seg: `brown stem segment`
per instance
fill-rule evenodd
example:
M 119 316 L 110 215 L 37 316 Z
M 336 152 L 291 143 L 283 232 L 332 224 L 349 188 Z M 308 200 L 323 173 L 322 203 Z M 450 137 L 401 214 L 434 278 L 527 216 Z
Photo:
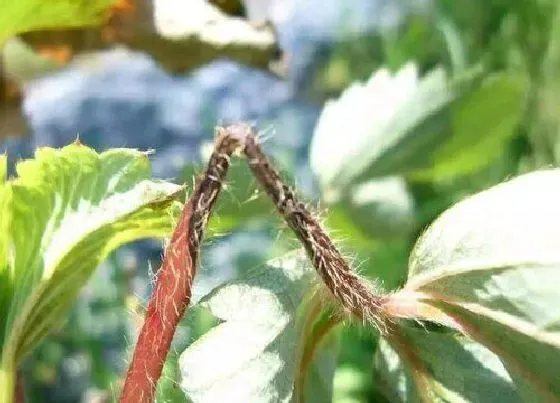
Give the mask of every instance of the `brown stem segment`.
M 166 250 L 162 266 L 158 272 L 156 286 L 148 306 L 145 320 L 139 336 L 121 395 L 120 403 L 147 403 L 153 401 L 158 381 L 177 325 L 190 302 L 192 285 L 198 258 L 200 244 L 206 224 L 219 194 L 229 166 L 229 159 L 232 153 L 243 146 L 243 138 L 230 135 L 223 129 L 219 129 L 213 153 L 210 158 L 207 168 L 184 207 L 181 217 Z
M 262 151 L 250 127 L 246 125 L 236 125 L 225 128 L 231 135 L 237 137 L 244 136 L 245 140 L 244 152 L 248 159 L 250 168 L 257 180 L 274 203 L 277 209 L 304 247 L 314 267 L 326 285 L 328 289 L 344 308 L 363 320 L 371 321 L 375 325 L 381 325 L 380 311 L 381 299 L 368 284 L 352 271 L 341 254 L 335 246 L 326 232 L 302 202 L 298 200 L 294 190 L 285 184 L 277 171 Z

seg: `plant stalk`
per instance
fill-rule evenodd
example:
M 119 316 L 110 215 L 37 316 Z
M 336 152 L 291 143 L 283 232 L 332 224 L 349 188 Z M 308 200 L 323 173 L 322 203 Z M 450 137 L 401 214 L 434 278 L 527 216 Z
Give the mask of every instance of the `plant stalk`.
M 346 311 L 382 330 L 385 322 L 381 308 L 383 301 L 383 296 L 379 295 L 374 287 L 355 273 L 350 267 L 327 233 L 322 227 L 319 221 L 298 198 L 294 190 L 285 183 L 278 172 L 262 151 L 249 127 L 241 127 L 234 129 L 247 131 L 245 143 L 244 153 L 248 159 L 250 169 L 261 186 L 272 200 L 281 216 L 295 234 L 304 248 L 315 269 L 332 295 Z
M 157 274 L 155 289 L 148 305 L 145 321 L 139 335 L 120 398 L 120 403 L 151 403 L 154 399 L 157 384 L 177 326 L 190 302 L 192 285 L 198 259 L 200 245 L 206 225 L 227 174 L 231 154 L 241 146 L 240 140 L 227 135 L 223 129 L 219 129 L 214 149 L 205 171 L 185 205 L 178 224 L 167 247 L 162 265 Z

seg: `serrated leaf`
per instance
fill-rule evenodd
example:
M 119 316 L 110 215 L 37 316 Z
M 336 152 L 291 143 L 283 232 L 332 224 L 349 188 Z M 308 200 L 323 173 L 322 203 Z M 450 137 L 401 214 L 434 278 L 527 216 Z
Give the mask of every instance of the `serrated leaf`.
M 560 374 L 557 367 L 560 362 L 560 293 L 560 229 L 560 170 L 554 169 L 526 174 L 482 192 L 457 204 L 437 219 L 419 240 L 411 255 L 410 266 L 410 277 L 404 289 L 390 298 L 387 307 L 397 315 L 441 322 L 454 327 L 491 350 L 500 357 L 524 399 L 528 401 L 560 401 Z
M 105 0 L 93 2 L 81 0 L 52 0 L 47 2 L 38 0 L 23 0 L 18 2 L 6 1 L 1 1 L 0 6 L 2 12 L 0 15 L 0 48 L 6 39 L 19 33 L 26 32 L 33 30 L 53 28 L 73 28 L 98 24 L 108 17 L 107 13 L 110 6 L 117 2 L 114 0 Z
M 19 363 L 61 319 L 97 265 L 113 250 L 123 244 L 140 238 L 163 237 L 170 233 L 181 205 L 173 201 L 183 188 L 175 184 L 148 180 L 151 174 L 149 160 L 145 153 L 130 149 L 115 149 L 99 154 L 78 142 L 61 149 L 43 148 L 37 150 L 34 159 L 21 162 L 15 167 L 19 176 L 9 182 L 10 246 L 9 267 L 12 292 L 6 323 L 2 331 L 5 336 L 3 348 L 3 360 L 12 366 Z
M 397 160 L 402 165 L 402 151 L 408 154 L 411 148 L 418 149 L 418 143 L 426 143 L 426 138 L 440 133 L 436 130 L 429 130 L 422 136 L 415 134 L 413 129 L 446 106 L 454 96 L 447 82 L 445 72 L 441 69 L 436 69 L 419 80 L 416 64 L 409 64 L 393 76 L 388 70 L 382 69 L 374 73 L 366 84 L 354 83 L 336 100 L 327 101 L 316 126 L 311 144 L 310 155 L 311 166 L 324 189 L 335 191 L 341 189 L 360 178 L 366 179 L 376 176 L 391 175 L 402 171 L 402 167 L 394 166 L 364 175 L 373 169 L 373 165 L 389 157 Z
M 503 73 L 495 74 L 485 79 L 479 86 L 471 75 L 448 80 L 442 69 L 435 69 L 420 79 L 415 64 L 409 64 L 393 76 L 385 69 L 377 70 L 366 84 L 356 83 L 349 87 L 338 100 L 327 102 L 317 123 L 311 145 L 310 158 L 312 168 L 328 198 L 342 197 L 350 185 L 377 178 L 401 174 L 418 179 L 438 179 L 471 173 L 485 166 L 494 158 L 502 153 L 505 142 L 515 134 L 515 127 L 521 115 L 528 87 L 525 76 Z
M 315 273 L 310 269 L 306 258 L 302 253 L 286 255 L 250 272 L 242 278 L 220 287 L 202 300 L 201 304 L 223 322 L 195 342 L 181 355 L 180 362 L 183 390 L 194 403 L 223 401 L 248 402 L 295 402 L 302 392 L 295 387 L 306 355 L 304 347 L 315 332 L 304 330 L 315 322 L 314 316 L 322 310 L 309 309 L 309 294 L 316 280 Z M 310 393 L 309 388 L 317 397 L 325 394 L 325 383 L 331 382 L 336 360 L 328 357 L 335 351 L 332 347 L 320 348 L 315 354 L 315 364 L 311 364 L 311 374 L 304 393 Z M 326 401 L 330 401 L 330 396 L 324 396 Z
M 511 403 L 523 401 L 517 392 L 513 383 L 502 363 L 496 355 L 481 345 L 458 335 L 446 333 L 429 332 L 424 329 L 415 329 L 411 327 L 401 329 L 401 345 L 397 345 L 396 349 L 385 339 L 380 340 L 375 360 L 377 382 L 382 386 L 390 402 L 436 402 Z M 408 351 L 398 351 L 399 347 Z

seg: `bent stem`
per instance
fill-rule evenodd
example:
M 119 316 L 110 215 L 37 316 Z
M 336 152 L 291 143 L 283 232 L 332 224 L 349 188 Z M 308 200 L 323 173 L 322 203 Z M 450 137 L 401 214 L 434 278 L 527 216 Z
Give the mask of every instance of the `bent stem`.
M 245 130 L 246 136 L 244 152 L 248 159 L 250 168 L 257 180 L 274 203 L 278 211 L 302 244 L 315 269 L 330 292 L 343 309 L 364 321 L 369 322 L 380 330 L 384 330 L 386 320 L 381 307 L 383 303 L 384 297 L 376 292 L 375 287 L 353 272 L 343 257 L 319 222 L 301 201 L 299 201 L 293 189 L 286 185 L 275 168 L 260 148 L 255 137 L 248 126 L 240 126 L 235 130 L 240 131 Z
M 206 170 L 191 196 L 186 203 L 166 251 L 162 265 L 157 274 L 155 289 L 148 305 L 145 321 L 139 335 L 120 398 L 121 403 L 148 403 L 153 401 L 158 381 L 177 326 L 190 302 L 192 285 L 198 259 L 199 249 L 205 227 L 221 189 L 229 166 L 229 156 L 242 145 L 240 140 L 227 135 L 223 129 L 219 129 L 214 148 Z
M 207 222 L 225 179 L 229 165 L 229 158 L 236 150 L 243 150 L 248 160 L 252 173 L 274 203 L 278 211 L 296 235 L 326 287 L 344 309 L 363 320 L 368 321 L 382 330 L 385 322 L 381 308 L 384 298 L 376 293 L 374 288 L 353 272 L 318 221 L 296 196 L 294 191 L 283 182 L 280 176 L 261 150 L 250 126 L 239 124 L 219 129 L 213 152 L 205 172 L 185 206 L 180 219 L 165 253 L 163 264 L 159 271 L 154 293 L 149 303 L 144 323 L 139 336 L 120 399 L 120 403 L 147 403 L 153 401 L 157 385 L 176 327 L 190 302 L 192 284 L 196 268 L 200 244 Z M 318 341 L 336 324 L 334 319 L 325 323 L 325 327 L 317 330 Z M 309 365 L 316 347 L 312 345 L 305 359 L 304 366 Z M 301 376 L 301 390 L 305 382 L 305 376 Z

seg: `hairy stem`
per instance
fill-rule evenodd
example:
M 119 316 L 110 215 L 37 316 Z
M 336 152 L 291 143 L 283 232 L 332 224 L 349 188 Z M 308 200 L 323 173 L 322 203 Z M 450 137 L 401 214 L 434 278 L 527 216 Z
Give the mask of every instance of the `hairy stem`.
M 278 211 L 297 237 L 303 246 L 314 267 L 331 293 L 344 309 L 364 320 L 370 322 L 379 327 L 383 322 L 380 308 L 383 297 L 379 296 L 370 285 L 353 272 L 324 229 L 303 203 L 299 201 L 293 189 L 284 182 L 277 171 L 262 151 L 250 127 L 246 125 L 235 125 L 224 129 L 232 136 L 245 138 L 244 152 L 248 160 L 250 168 L 257 180 L 274 203 Z
M 210 158 L 207 168 L 184 207 L 183 211 L 165 253 L 164 260 L 158 273 L 154 292 L 149 302 L 146 315 L 127 374 L 120 399 L 121 403 L 147 403 L 153 401 L 158 381 L 177 326 L 190 302 L 192 284 L 196 269 L 200 245 L 207 222 L 220 191 L 228 170 L 230 155 L 242 146 L 242 139 L 227 134 L 223 129 L 219 129 L 213 153 Z
M 141 330 L 121 395 L 120 402 L 132 403 L 153 401 L 158 381 L 177 325 L 190 302 L 192 285 L 197 263 L 200 244 L 209 216 L 220 192 L 229 167 L 229 158 L 236 150 L 242 150 L 248 159 L 252 173 L 274 203 L 277 209 L 302 244 L 313 265 L 329 291 L 344 309 L 362 319 L 380 327 L 384 322 L 380 308 L 383 297 L 378 295 L 371 286 L 352 271 L 323 228 L 302 202 L 298 200 L 294 191 L 284 183 L 278 172 L 263 153 L 250 127 L 242 124 L 219 129 L 213 152 L 205 172 L 185 206 L 178 224 L 167 248 L 162 266 L 158 273 L 155 290 L 149 303 L 144 324 Z M 335 323 L 329 323 L 325 332 Z

